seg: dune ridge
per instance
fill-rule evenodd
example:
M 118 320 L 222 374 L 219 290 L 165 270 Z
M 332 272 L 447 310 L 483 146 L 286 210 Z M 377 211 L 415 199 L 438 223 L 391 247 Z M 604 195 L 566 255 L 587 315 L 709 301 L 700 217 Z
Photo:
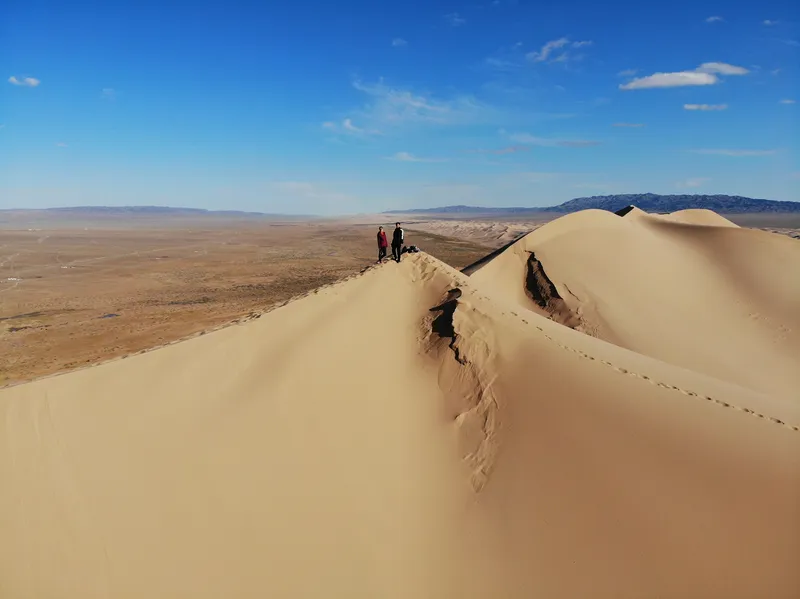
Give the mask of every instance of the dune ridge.
M 544 308 L 569 326 L 627 348 L 725 380 L 734 381 L 758 391 L 796 398 L 800 377 L 796 356 L 800 355 L 800 277 L 794 276 L 800 263 L 800 247 L 794 240 L 765 232 L 741 228 L 708 211 L 686 211 L 670 216 L 650 215 L 635 208 L 621 217 L 603 211 L 588 211 L 563 217 L 534 231 L 472 274 L 476 281 L 494 291 L 496 297 L 536 311 L 544 305 L 531 292 L 531 260 L 535 260 L 540 273 L 545 271 L 553 300 Z
M 584 251 L 571 237 L 582 232 L 591 240 L 629 235 L 646 246 L 686 223 L 639 223 L 612 215 L 582 214 L 553 221 L 507 249 L 468 276 L 423 253 L 377 267 L 244 322 L 153 351 L 68 374 L 0 390 L 0 597 L 171 597 L 268 596 L 295 597 L 796 597 L 800 587 L 795 561 L 800 549 L 800 401 L 628 348 L 574 329 L 591 325 L 595 314 L 586 301 L 596 279 L 574 283 L 557 254 Z M 587 321 L 559 323 L 558 305 Z M 778 297 L 770 314 L 777 318 L 789 297 Z M 713 230 L 715 244 L 740 243 Z M 770 258 L 785 249 L 763 249 Z

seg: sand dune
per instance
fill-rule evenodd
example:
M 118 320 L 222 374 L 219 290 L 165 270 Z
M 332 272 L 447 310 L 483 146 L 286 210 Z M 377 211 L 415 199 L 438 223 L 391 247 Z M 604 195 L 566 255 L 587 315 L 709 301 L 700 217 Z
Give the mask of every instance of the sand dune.
M 659 220 L 644 224 L 600 212 L 569 216 L 542 228 L 468 277 L 424 254 L 368 270 L 365 275 L 331 286 L 250 321 L 145 354 L 0 391 L 0 597 L 395 597 L 399 598 L 494 597 L 797 597 L 800 587 L 796 560 L 800 546 L 800 404 L 755 384 L 748 385 L 647 352 L 637 353 L 554 322 L 545 309 L 525 310 L 508 276 L 523 288 L 528 247 L 546 267 L 559 251 L 580 256 L 581 237 L 569 244 L 558 240 L 583 232 L 589 241 L 630 236 L 643 247 L 635 256 L 621 240 L 617 267 L 638 273 L 647 257 L 671 276 L 688 268 L 685 257 L 713 266 L 721 251 L 753 277 L 759 259 L 793 259 L 792 251 L 764 237 L 729 237 L 715 227 L 708 243 L 700 227 Z M 772 282 L 765 289 L 740 293 L 741 301 L 761 301 L 763 313 L 779 318 L 791 289 Z M 599 260 L 584 267 L 587 281 L 571 290 L 579 295 L 611 275 L 591 271 Z M 629 330 L 610 317 L 614 332 L 638 339 L 639 317 L 633 313 Z M 672 249 L 679 264 L 664 264 L 652 247 Z M 752 382 L 767 381 L 754 364 Z M 713 306 L 725 316 L 740 308 Z M 731 285 L 720 275 L 708 285 Z M 774 273 L 769 269 L 760 275 L 766 285 Z M 764 342 L 748 329 L 746 340 Z M 641 287 L 640 303 L 653 295 Z M 670 350 L 676 336 L 661 340 Z
M 472 274 L 474 280 L 497 297 L 539 311 L 550 311 L 561 322 L 634 351 L 763 392 L 797 398 L 800 385 L 800 244 L 786 237 L 750 229 L 743 229 L 708 211 L 687 211 L 667 216 L 650 216 L 636 209 L 623 217 L 602 211 L 587 211 L 566 216 L 533 232 Z

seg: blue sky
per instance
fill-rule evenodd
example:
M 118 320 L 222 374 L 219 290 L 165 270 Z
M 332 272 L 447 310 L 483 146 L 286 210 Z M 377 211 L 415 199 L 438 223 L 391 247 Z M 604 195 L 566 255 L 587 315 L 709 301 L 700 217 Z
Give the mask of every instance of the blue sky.
M 81 205 L 166 205 L 292 213 L 340 214 L 457 204 L 544 206 L 581 196 L 614 193 L 727 193 L 782 200 L 800 200 L 799 130 L 798 125 L 800 34 L 799 10 L 790 1 L 732 2 L 529 2 L 522 0 L 379 2 L 371 1 L 221 2 L 117 1 L 77 3 L 33 0 L 9 0 L 0 7 L 0 208 Z

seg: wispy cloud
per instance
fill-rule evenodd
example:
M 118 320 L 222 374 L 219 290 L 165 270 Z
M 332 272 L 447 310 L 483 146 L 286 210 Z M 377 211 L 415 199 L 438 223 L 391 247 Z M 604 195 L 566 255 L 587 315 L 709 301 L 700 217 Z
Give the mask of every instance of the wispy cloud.
M 15 76 L 11 76 L 7 81 L 13 85 L 28 87 L 36 87 L 40 84 L 40 80 L 32 77 L 27 77 L 20 79 Z
M 638 72 L 638 69 L 625 69 L 627 70 L 620 71 L 617 75 L 620 77 L 631 77 L 635 76 Z
M 776 150 L 752 150 L 730 149 L 695 149 L 689 151 L 693 153 L 708 155 L 716 155 L 736 157 L 744 157 L 767 156 L 776 154 Z
M 456 12 L 454 12 L 448 14 L 444 16 L 446 22 L 452 27 L 458 27 L 464 25 L 467 21 Z
M 797 102 L 793 99 L 783 99 L 779 101 L 780 104 L 789 105 L 794 104 Z
M 720 81 L 718 75 L 744 75 L 750 72 L 746 68 L 719 62 L 706 62 L 693 71 L 666 72 L 655 73 L 649 76 L 637 78 L 618 87 L 623 90 L 632 90 L 639 89 L 713 85 Z
M 488 118 L 490 109 L 470 96 L 457 96 L 448 100 L 437 99 L 427 95 L 389 86 L 381 80 L 377 83 L 366 83 L 359 81 L 352 83 L 355 88 L 368 96 L 369 102 L 353 115 L 363 122 L 369 127 L 382 129 L 415 124 L 442 125 L 450 125 L 474 123 Z
M 640 128 L 645 126 L 645 124 L 639 123 L 615 123 L 611 126 L 615 127 L 630 128 Z
M 343 120 L 342 124 L 342 128 L 346 131 L 353 133 L 360 134 L 366 131 L 362 128 L 357 127 L 353 124 L 351 119 L 348 118 Z
M 697 72 L 718 74 L 725 75 L 745 75 L 750 72 L 746 68 L 719 62 L 708 62 L 700 65 L 696 70 Z
M 400 47 L 405 46 L 407 45 L 407 41 L 405 39 L 401 38 L 394 38 L 390 44 L 394 47 Z
M 328 131 L 356 136 L 381 135 L 381 131 L 356 126 L 353 122 L 351 118 L 345 118 L 339 123 L 330 121 L 323 123 L 322 127 Z
M 711 23 L 720 22 L 724 21 L 724 18 L 720 16 L 712 16 L 705 19 L 706 24 L 707 23 Z
M 728 108 L 727 104 L 712 105 L 706 104 L 684 104 L 683 109 L 691 111 L 720 111 L 725 110 Z
M 540 51 L 536 52 L 532 52 L 527 55 L 528 59 L 534 62 L 543 62 L 548 60 L 553 52 L 562 48 L 568 44 L 569 42 L 568 38 L 562 38 L 550 41 L 544 44 Z
M 439 162 L 445 162 L 448 160 L 441 158 L 426 158 L 418 157 L 408 152 L 398 152 L 393 155 L 387 158 L 390 160 L 402 162 L 428 163 Z
M 705 177 L 696 177 L 694 178 L 689 178 L 682 181 L 679 181 L 675 184 L 677 188 L 697 188 L 702 186 L 706 183 L 712 179 Z
M 571 148 L 584 147 L 590 147 L 600 145 L 602 142 L 594 140 L 588 140 L 576 139 L 578 140 L 545 138 L 534 136 L 528 133 L 516 133 L 509 136 L 512 141 L 523 144 L 547 147 L 567 147 Z
M 117 95 L 115 89 L 111 88 L 103 88 L 101 93 L 101 97 L 104 99 L 109 100 L 115 100 Z
M 776 76 L 780 74 L 781 70 L 780 68 L 777 68 L 770 71 L 770 73 L 771 75 Z
M 525 57 L 532 62 L 546 62 L 550 63 L 567 62 L 578 57 L 571 54 L 569 49 L 576 48 L 580 48 L 592 45 L 594 43 L 589 40 L 571 42 L 566 36 L 558 39 L 549 41 L 543 45 L 539 51 L 529 52 Z
M 55 144 L 57 147 L 61 147 L 63 148 L 68 147 L 68 144 L 63 142 L 58 142 Z
M 497 57 L 488 57 L 484 60 L 483 64 L 493 70 L 500 71 L 510 72 L 518 69 L 522 66 L 519 62 L 509 59 Z
M 780 22 L 776 20 L 770 20 L 768 19 L 763 21 L 763 25 L 767 26 L 771 26 L 776 25 Z

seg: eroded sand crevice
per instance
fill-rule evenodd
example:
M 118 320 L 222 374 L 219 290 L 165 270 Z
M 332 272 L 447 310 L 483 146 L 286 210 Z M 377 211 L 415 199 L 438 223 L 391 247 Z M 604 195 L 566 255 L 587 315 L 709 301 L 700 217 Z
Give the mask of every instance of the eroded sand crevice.
M 445 301 L 430 310 L 439 315 L 431 319 L 429 350 L 440 363 L 440 385 L 449 414 L 457 428 L 459 449 L 463 460 L 469 465 L 471 485 L 476 492 L 481 491 L 488 481 L 495 461 L 498 443 L 497 434 L 499 422 L 498 403 L 493 388 L 495 378 L 488 375 L 488 365 L 492 359 L 492 352 L 484 336 L 475 331 L 462 331 L 456 314 L 462 292 L 458 287 L 449 291 Z M 441 350 L 446 343 L 446 351 Z
M 536 258 L 535 253 L 531 251 L 527 261 L 525 288 L 526 295 L 540 307 L 546 311 L 554 321 L 574 329 L 580 329 L 583 323 L 579 315 L 573 312 L 559 293 L 555 285 L 547 275 L 541 262 Z

